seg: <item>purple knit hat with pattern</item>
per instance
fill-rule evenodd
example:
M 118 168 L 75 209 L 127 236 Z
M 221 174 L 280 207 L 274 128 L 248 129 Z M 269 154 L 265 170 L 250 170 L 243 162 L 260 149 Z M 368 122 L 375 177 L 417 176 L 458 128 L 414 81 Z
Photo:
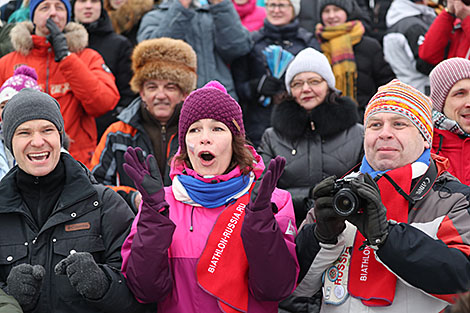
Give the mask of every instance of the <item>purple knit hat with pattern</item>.
M 223 123 L 228 127 L 234 136 L 245 136 L 245 132 L 242 115 L 242 111 L 240 105 L 227 92 L 223 85 L 216 81 L 211 81 L 201 88 L 194 90 L 185 100 L 180 114 L 179 123 L 179 145 L 182 152 L 186 152 L 185 137 L 190 126 L 195 122 L 202 119 L 213 119 Z
M 38 86 L 37 79 L 38 77 L 35 69 L 25 65 L 22 65 L 15 69 L 13 76 L 6 80 L 0 89 L 0 103 L 4 102 L 9 100 L 21 90 L 24 88 L 30 88 L 41 91 L 40 87 Z
M 431 89 L 430 97 L 432 101 L 433 108 L 437 111 L 442 112 L 447 96 L 454 85 L 461 80 L 470 78 L 470 60 L 456 57 L 445 60 L 438 64 L 431 72 L 429 76 Z

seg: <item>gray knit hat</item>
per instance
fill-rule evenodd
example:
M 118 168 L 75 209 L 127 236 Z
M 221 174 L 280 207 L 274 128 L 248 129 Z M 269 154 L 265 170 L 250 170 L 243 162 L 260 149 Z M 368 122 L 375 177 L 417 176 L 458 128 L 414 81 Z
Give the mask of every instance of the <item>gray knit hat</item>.
M 285 85 L 287 90 L 290 95 L 291 93 L 290 84 L 293 78 L 298 74 L 304 72 L 314 72 L 320 75 L 328 84 L 329 88 L 336 91 L 335 84 L 335 78 L 330 64 L 326 56 L 320 52 L 314 49 L 309 47 L 299 52 L 294 59 L 289 65 L 286 72 L 285 79 Z
M 334 5 L 341 8 L 346 12 L 348 17 L 350 16 L 353 11 L 354 7 L 353 6 L 353 0 L 321 0 L 320 5 L 320 16 L 324 8 L 328 5 Z
M 54 98 L 45 93 L 29 88 L 25 88 L 20 91 L 8 101 L 2 113 L 2 130 L 4 135 L 5 145 L 12 152 L 12 140 L 14 132 L 18 126 L 27 121 L 40 119 L 49 121 L 54 124 L 61 134 L 61 143 L 63 142 L 64 128 L 64 122 L 60 110 L 60 105 Z

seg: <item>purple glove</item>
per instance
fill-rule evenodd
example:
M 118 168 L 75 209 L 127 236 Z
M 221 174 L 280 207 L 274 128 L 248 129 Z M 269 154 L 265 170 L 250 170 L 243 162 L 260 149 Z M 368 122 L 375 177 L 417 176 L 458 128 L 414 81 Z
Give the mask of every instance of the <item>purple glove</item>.
M 269 164 L 268 169 L 265 174 L 261 181 L 257 196 L 255 200 L 250 200 L 249 207 L 252 211 L 257 211 L 262 210 L 268 207 L 271 209 L 271 196 L 284 169 L 286 161 L 282 156 L 276 156 L 276 158 L 272 159 Z
M 123 164 L 123 167 L 128 176 L 133 180 L 136 187 L 141 194 L 144 204 L 149 206 L 160 212 L 164 211 L 169 206 L 165 200 L 165 194 L 162 180 L 157 163 L 153 155 L 149 154 L 145 160 L 142 149 L 138 147 L 137 148 L 129 147 L 128 148 L 124 155 L 126 163 Z

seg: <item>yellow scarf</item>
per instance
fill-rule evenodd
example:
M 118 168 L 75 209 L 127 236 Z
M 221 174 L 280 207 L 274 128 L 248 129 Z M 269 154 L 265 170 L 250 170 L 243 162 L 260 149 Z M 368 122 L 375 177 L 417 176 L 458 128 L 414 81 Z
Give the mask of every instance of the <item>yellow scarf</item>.
M 336 82 L 336 88 L 342 91 L 343 95 L 348 96 L 357 101 L 356 90 L 357 68 L 353 48 L 354 45 L 360 42 L 365 31 L 364 27 L 360 21 L 355 20 L 336 26 L 323 26 L 321 23 L 317 24 L 315 33 L 321 44 L 322 51 L 327 57 L 332 67 Z

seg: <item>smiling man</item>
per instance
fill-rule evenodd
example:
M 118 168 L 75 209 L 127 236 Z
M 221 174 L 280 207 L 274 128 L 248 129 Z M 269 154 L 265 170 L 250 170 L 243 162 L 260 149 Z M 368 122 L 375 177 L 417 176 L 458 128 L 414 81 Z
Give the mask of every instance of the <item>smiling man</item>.
M 393 80 L 389 84 L 382 86 L 368 104 L 364 118 L 365 133 L 364 144 L 365 156 L 358 172 L 346 176 L 347 183 L 343 183 L 342 194 L 348 193 L 350 200 L 357 196 L 356 201 L 341 201 L 336 197 L 341 187 L 334 176 L 325 179 L 312 189 L 315 203 L 296 239 L 298 260 L 301 267 L 299 284 L 293 295 L 310 297 L 323 287 L 323 301 L 320 312 L 350 313 L 357 312 L 440 312 L 461 293 L 470 289 L 470 222 L 469 205 L 470 189 L 446 171 L 448 164 L 447 159 L 431 154 L 430 149 L 433 132 L 430 99 L 416 89 L 397 80 Z M 343 208 L 352 202 L 357 204 L 347 214 Z
M 97 130 L 94 119 L 113 109 L 119 100 L 119 94 L 114 77 L 98 52 L 88 48 L 88 35 L 85 28 L 79 24 L 71 21 L 71 6 L 69 0 L 31 0 L 29 4 L 30 16 L 31 21 L 18 23 L 12 28 L 10 36 L 15 51 L 8 54 L 0 59 L 0 83 L 4 82 L 13 75 L 15 69 L 23 64 L 35 68 L 38 75 L 37 81 L 42 90 L 52 96 L 60 103 L 66 132 L 71 139 L 69 150 L 72 156 L 77 160 L 88 166 L 97 143 Z
M 433 104 L 434 137 L 433 142 L 432 151 L 449 159 L 450 163 L 449 172 L 458 178 L 463 184 L 470 185 L 470 61 L 463 58 L 452 58 L 439 63 L 430 75 L 431 89 L 431 97 Z
M 17 300 L 24 312 L 90 312 L 144 312 L 146 307 L 137 302 L 127 287 L 124 276 L 118 270 L 121 266 L 121 246 L 134 216 L 130 208 L 114 191 L 97 183 L 85 166 L 72 158 L 68 153 L 62 152 L 64 133 L 64 123 L 58 102 L 50 96 L 37 90 L 25 88 L 8 101 L 2 114 L 5 143 L 16 159 L 17 165 L 0 181 L 0 258 L 5 261 L 0 263 L 0 287 L 8 294 Z
M 129 146 L 142 148 L 145 155 L 151 154 L 155 156 L 164 180 L 165 186 L 170 184 L 168 159 L 176 152 L 178 145 L 178 121 L 183 99 L 196 87 L 197 78 L 196 73 L 197 64 L 196 53 L 185 41 L 168 38 L 159 38 L 144 41 L 137 45 L 132 56 L 132 67 L 134 75 L 131 81 L 131 88 L 140 95 L 124 110 L 118 116 L 119 121 L 113 124 L 106 130 L 99 143 L 92 160 L 92 171 L 97 180 L 102 183 L 110 186 L 123 196 L 129 204 L 136 210 L 140 202 L 140 195 L 134 188 L 134 183 L 123 170 L 124 154 Z

